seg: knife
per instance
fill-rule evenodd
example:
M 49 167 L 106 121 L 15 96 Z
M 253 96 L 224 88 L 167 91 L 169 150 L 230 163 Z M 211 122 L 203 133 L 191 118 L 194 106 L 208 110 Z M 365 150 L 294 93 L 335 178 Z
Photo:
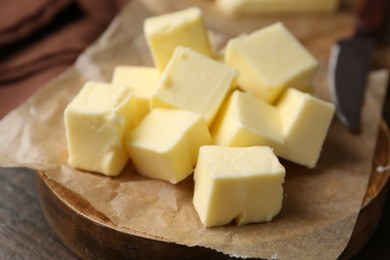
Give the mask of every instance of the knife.
M 360 0 L 357 10 L 356 28 L 354 35 L 349 38 L 339 40 L 332 48 L 329 63 L 329 82 L 331 95 L 336 107 L 336 113 L 342 123 L 346 125 L 351 131 L 358 131 L 360 128 L 360 123 L 361 111 L 364 98 L 366 84 L 371 61 L 371 57 L 375 44 L 375 36 L 379 30 L 384 16 L 384 12 L 386 5 L 386 0 Z

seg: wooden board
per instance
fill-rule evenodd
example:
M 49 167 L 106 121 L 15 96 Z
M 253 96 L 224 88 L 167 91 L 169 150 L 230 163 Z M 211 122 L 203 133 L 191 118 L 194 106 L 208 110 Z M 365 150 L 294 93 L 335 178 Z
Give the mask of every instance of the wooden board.
M 178 258 L 190 255 L 194 258 L 206 257 L 219 259 L 228 257 L 211 249 L 200 247 L 189 247 L 161 241 L 157 239 L 153 240 L 129 234 L 125 228 L 121 228 L 112 223 L 108 218 L 97 211 L 83 198 L 50 179 L 43 172 L 39 172 L 39 191 L 41 204 L 44 215 L 49 225 L 68 248 L 81 258 L 130 258 L 139 257 Z M 372 234 L 379 221 L 386 198 L 389 176 L 389 171 L 381 172 L 376 171 L 378 166 L 388 165 L 390 161 L 390 135 L 386 123 L 382 121 L 379 131 L 374 159 L 369 183 L 359 216 L 350 241 L 341 258 L 346 259 L 356 254 Z

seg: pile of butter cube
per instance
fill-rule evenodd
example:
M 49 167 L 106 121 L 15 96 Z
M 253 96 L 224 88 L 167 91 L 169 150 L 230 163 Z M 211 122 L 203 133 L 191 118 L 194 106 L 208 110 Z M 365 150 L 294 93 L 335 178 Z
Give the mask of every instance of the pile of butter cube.
M 116 66 L 111 83 L 87 82 L 66 108 L 64 114 L 69 164 L 76 168 L 109 176 L 118 176 L 130 159 L 140 175 L 176 184 L 194 173 L 195 182 L 193 204 L 203 225 L 207 227 L 229 224 L 234 219 L 239 226 L 248 223 L 269 221 L 280 212 L 282 206 L 285 169 L 280 163 L 277 156 L 313 169 L 316 164 L 334 112 L 333 105 L 301 91 L 311 86 L 312 79 L 317 67 L 317 62 L 299 42 L 280 22 L 260 29 L 249 35 L 240 36 L 229 41 L 224 51 L 224 61 L 219 61 L 209 41 L 200 8 L 194 7 L 177 12 L 149 18 L 144 21 L 144 32 L 156 67 L 128 66 Z

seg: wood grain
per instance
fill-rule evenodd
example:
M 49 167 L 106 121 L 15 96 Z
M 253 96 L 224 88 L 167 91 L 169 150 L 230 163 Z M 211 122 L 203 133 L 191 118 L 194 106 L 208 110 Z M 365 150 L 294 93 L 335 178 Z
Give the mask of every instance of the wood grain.
M 355 227 L 348 245 L 342 254 L 340 259 L 347 259 L 358 253 L 374 232 L 380 220 L 387 197 L 389 182 L 390 170 L 382 171 L 378 171 L 378 167 L 384 166 L 388 166 L 390 162 L 390 139 L 389 130 L 385 122 L 382 120 L 380 127 L 372 166 L 372 170 L 366 193 L 362 203 L 362 208 L 358 217 Z
M 68 248 L 81 258 L 121 258 L 154 257 L 167 259 L 188 257 L 195 258 L 201 258 L 224 259 L 228 257 L 211 249 L 200 247 L 188 247 L 158 240 L 158 238 L 152 240 L 132 235 L 124 228 L 118 227 L 102 214 L 96 210 L 83 198 L 50 179 L 40 171 L 39 190 L 43 212 L 50 226 Z M 389 177 L 389 170 L 382 172 L 377 171 L 377 166 L 384 166 L 390 164 L 390 136 L 386 123 L 382 122 L 379 132 L 370 181 L 360 214 L 350 241 L 341 258 L 347 259 L 356 254 L 364 245 L 375 229 L 380 219 L 386 197 Z
M 48 227 L 43 218 L 36 190 L 36 175 L 34 171 L 26 169 L 16 168 L 7 169 L 5 168 L 0 168 L 0 259 L 52 259 L 54 255 L 59 259 L 74 259 L 75 257 L 59 240 L 53 232 Z

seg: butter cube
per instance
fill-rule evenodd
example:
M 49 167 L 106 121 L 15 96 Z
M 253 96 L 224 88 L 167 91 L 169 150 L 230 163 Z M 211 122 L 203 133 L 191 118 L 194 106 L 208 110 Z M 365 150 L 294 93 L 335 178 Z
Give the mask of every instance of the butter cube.
M 279 111 L 273 106 L 255 97 L 248 93 L 244 93 L 237 90 L 236 89 L 230 97 L 217 117 L 216 121 L 212 128 L 212 134 L 215 144 L 226 146 L 246 146 L 265 145 L 273 147 L 279 146 L 284 144 L 282 125 L 280 118 Z
M 285 141 L 283 147 L 275 147 L 275 153 L 280 157 L 311 168 L 315 167 L 321 152 L 322 146 L 329 128 L 335 109 L 333 104 L 319 99 L 308 94 L 299 91 L 295 89 L 288 89 L 283 95 L 276 105 L 280 113 Z
M 195 185 L 193 203 L 202 223 L 207 227 L 229 224 L 233 219 L 240 225 L 257 222 L 270 222 L 280 211 L 282 206 L 283 194 L 283 189 L 282 185 L 285 177 L 285 169 L 280 163 L 270 147 L 264 146 L 240 147 L 203 146 L 200 150 L 197 164 L 194 175 Z
M 315 72 L 317 68 L 317 62 L 313 57 L 285 27 L 281 23 L 277 23 L 254 32 L 246 37 L 240 37 L 230 40 L 228 43 L 225 56 L 225 63 L 238 69 L 240 74 L 237 84 L 244 90 L 270 103 L 276 99 L 284 89 L 291 87 L 299 89 L 310 86 Z
M 77 168 L 84 170 L 101 173 L 110 176 L 115 176 L 119 174 L 128 161 L 128 157 L 124 144 L 125 133 L 136 125 L 137 121 L 136 116 L 137 114 L 135 98 L 132 90 L 128 88 L 90 81 L 86 83 L 78 94 L 68 105 L 65 110 L 64 115 L 67 145 L 69 157 L 68 160 L 69 164 Z
M 325 12 L 331 12 L 336 10 L 339 2 L 339 0 L 272 0 L 217 0 L 216 3 L 219 8 L 227 14 L 232 15 L 260 14 L 288 13 Z
M 147 42 L 152 54 L 155 65 L 160 71 L 163 71 L 177 46 L 183 46 L 188 47 L 207 56 L 213 56 L 212 50 L 204 23 L 202 17 L 202 11 L 197 7 L 192 7 L 183 10 L 146 19 L 144 23 L 144 30 Z
M 146 114 L 149 113 L 151 104 L 151 99 L 158 82 L 160 75 L 159 71 L 155 68 L 151 67 L 133 66 L 117 66 L 114 70 L 112 81 L 113 84 L 118 85 L 129 87 L 134 90 L 134 94 L 137 100 L 138 116 L 139 120 L 145 117 Z
M 163 73 L 161 77 L 152 101 L 152 107 L 170 107 L 184 109 L 196 112 L 202 115 L 210 126 L 223 101 L 235 86 L 235 80 L 238 75 L 237 71 L 234 69 L 194 51 L 192 49 L 179 46 L 176 49 L 169 63 Z
M 167 181 L 174 184 L 179 182 L 191 174 L 196 163 L 200 146 L 211 144 L 212 140 L 205 120 L 198 114 L 190 111 L 171 109 L 156 108 L 151 111 L 134 130 L 128 134 L 126 143 L 128 152 L 138 172 L 142 175 L 148 177 Z

